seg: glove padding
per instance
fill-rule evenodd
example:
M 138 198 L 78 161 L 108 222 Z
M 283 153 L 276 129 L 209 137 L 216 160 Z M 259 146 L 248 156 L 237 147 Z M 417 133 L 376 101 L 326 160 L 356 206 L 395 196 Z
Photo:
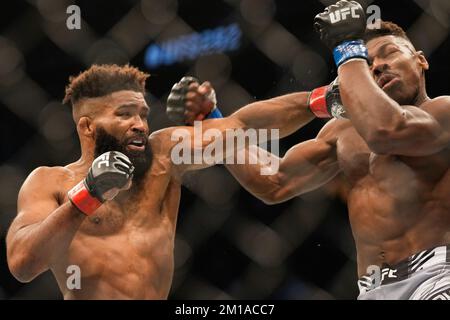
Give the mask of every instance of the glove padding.
M 328 111 L 331 116 L 335 118 L 341 119 L 342 118 L 347 118 L 346 116 L 346 112 L 341 100 L 339 88 L 339 80 L 337 76 L 336 78 L 329 86 L 325 97 Z
M 86 215 L 92 215 L 106 200 L 112 200 L 121 190 L 130 189 L 134 168 L 127 156 L 117 151 L 110 151 L 101 155 L 94 160 L 88 172 L 87 177 L 74 186 L 68 193 L 68 197 L 74 206 Z
M 93 162 L 85 180 L 85 185 L 90 194 L 102 202 L 113 199 L 121 190 L 129 188 L 133 175 L 134 167 L 127 156 L 117 151 L 111 151 L 103 154 L 96 158 Z
M 197 79 L 192 77 L 185 77 L 179 82 L 174 85 L 168 98 L 166 112 L 169 118 L 179 125 L 192 125 L 196 121 L 201 121 L 208 117 L 217 118 L 217 114 L 214 113 L 217 103 L 214 89 L 209 82 L 204 82 L 200 86 Z
M 188 91 L 190 84 L 195 82 L 199 84 L 199 80 L 193 77 L 186 76 L 173 86 L 167 100 L 166 113 L 170 120 L 174 122 L 178 125 L 185 125 L 185 118 L 186 104 L 185 106 L 186 98 L 186 94 Z
M 345 41 L 358 39 L 362 39 L 364 35 L 366 27 L 366 16 L 364 11 L 360 4 L 355 1 L 350 1 L 342 0 L 333 5 L 326 7 L 325 11 L 316 15 L 314 22 L 314 26 L 316 30 L 320 35 L 321 40 L 331 49 Z
M 339 119 L 346 118 L 346 113 L 343 105 L 341 99 L 339 89 L 339 81 L 338 76 L 333 82 L 326 86 L 314 89 L 310 94 L 308 101 L 308 105 L 310 109 L 317 117 L 321 118 L 325 118 L 334 117 Z

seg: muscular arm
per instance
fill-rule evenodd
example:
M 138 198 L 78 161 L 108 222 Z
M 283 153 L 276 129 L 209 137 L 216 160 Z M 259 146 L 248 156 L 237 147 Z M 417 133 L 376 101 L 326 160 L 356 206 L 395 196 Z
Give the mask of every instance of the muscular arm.
M 190 151 L 192 158 L 196 152 L 202 154 L 207 148 L 215 150 L 208 159 L 203 157 L 195 163 L 173 163 L 177 166 L 175 171 L 177 175 L 181 175 L 188 170 L 196 170 L 210 166 L 224 159 L 227 155 L 227 149 L 233 152 L 237 151 L 237 144 L 230 146 L 230 143 L 224 143 L 227 130 L 242 130 L 244 132 L 249 129 L 279 129 L 279 137 L 283 137 L 289 135 L 308 123 L 315 118 L 314 114 L 308 109 L 308 92 L 301 92 L 281 96 L 270 99 L 252 103 L 242 108 L 227 118 L 206 120 L 201 123 L 201 129 L 196 129 L 196 127 L 177 127 L 164 129 L 153 133 L 150 138 L 158 141 L 157 145 L 164 146 L 164 150 L 158 151 L 173 156 L 173 146 L 188 142 Z M 209 139 L 201 140 L 195 140 L 195 136 L 203 136 L 207 131 L 216 133 Z M 258 139 L 259 144 L 265 140 Z
M 366 62 L 355 60 L 347 63 L 339 67 L 340 91 L 343 104 L 346 109 L 347 115 L 351 120 L 354 127 L 374 152 L 381 154 L 392 154 L 412 156 L 422 156 L 435 153 L 450 145 L 450 97 L 443 97 L 434 99 L 423 104 L 422 109 L 414 106 L 401 106 L 387 95 L 373 80 Z
M 18 199 L 18 214 L 11 226 L 6 239 L 8 264 L 13 275 L 21 282 L 28 282 L 49 268 L 57 257 L 65 254 L 76 232 L 86 216 L 76 209 L 71 203 L 67 202 L 60 206 L 57 202 L 55 191 L 55 180 L 51 180 L 54 176 L 49 168 L 39 168 L 30 175 L 22 187 Z
M 250 157 L 254 159 L 258 158 L 258 163 L 249 165 L 247 160 L 246 164 L 226 165 L 227 168 L 245 189 L 268 204 L 272 204 L 282 202 L 304 193 L 318 188 L 328 182 L 339 173 L 340 169 L 337 161 L 336 148 L 336 120 L 331 120 L 321 131 L 315 139 L 309 140 L 292 147 L 281 160 L 274 155 L 260 148 L 247 148 L 238 152 L 245 153 L 245 157 Z M 279 167 L 274 166 L 275 161 L 279 161 Z M 257 156 L 257 152 L 262 152 L 264 156 Z M 262 175 L 262 169 L 266 169 L 265 175 Z M 270 157 L 270 161 L 264 160 Z M 269 171 L 273 174 L 268 175 Z
M 228 118 L 236 119 L 242 125 L 242 129 L 280 129 L 279 134 L 281 138 L 291 134 L 308 123 L 316 117 L 310 110 L 308 106 L 308 100 L 309 92 L 301 92 L 281 96 L 270 99 L 252 103 L 240 109 Z

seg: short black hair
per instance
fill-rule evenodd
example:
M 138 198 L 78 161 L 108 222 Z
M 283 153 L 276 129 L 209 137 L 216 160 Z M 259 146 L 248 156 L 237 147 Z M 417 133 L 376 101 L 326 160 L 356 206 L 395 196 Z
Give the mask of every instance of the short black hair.
M 408 37 L 405 32 L 401 27 L 394 23 L 390 21 L 381 21 L 380 26 L 380 28 L 367 28 L 365 32 L 364 39 L 366 43 L 371 40 L 378 37 L 384 36 L 391 35 L 403 38 L 411 43 L 411 41 Z

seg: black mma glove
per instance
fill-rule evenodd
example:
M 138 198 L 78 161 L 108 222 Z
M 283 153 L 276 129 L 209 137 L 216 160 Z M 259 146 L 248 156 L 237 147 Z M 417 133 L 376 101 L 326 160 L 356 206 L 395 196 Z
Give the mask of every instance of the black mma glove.
M 364 11 L 360 4 L 354 1 L 341 0 L 334 5 L 328 6 L 325 11 L 317 15 L 314 20 L 314 26 L 316 31 L 320 33 L 321 40 L 332 50 L 335 62 L 338 67 L 345 62 L 355 58 L 364 59 L 368 59 L 367 49 L 362 39 L 364 35 L 366 27 L 366 16 Z
M 180 81 L 173 86 L 167 100 L 166 112 L 168 117 L 178 125 L 192 125 L 194 121 L 200 121 L 206 119 L 217 118 L 221 118 L 222 116 L 216 105 L 217 103 L 214 89 L 212 88 L 210 84 L 205 82 L 200 86 L 195 88 L 189 87 L 193 83 L 200 83 L 195 77 L 183 77 Z M 186 95 L 191 92 L 189 99 Z

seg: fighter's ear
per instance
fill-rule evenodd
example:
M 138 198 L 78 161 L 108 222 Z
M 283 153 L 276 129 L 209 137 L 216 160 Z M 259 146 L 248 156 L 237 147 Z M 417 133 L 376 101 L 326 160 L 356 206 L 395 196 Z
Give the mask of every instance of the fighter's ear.
M 429 69 L 429 64 L 427 60 L 423 51 L 417 51 L 416 53 L 418 61 L 419 66 L 424 70 L 424 71 Z
M 94 135 L 95 129 L 95 125 L 90 117 L 86 116 L 83 116 L 79 118 L 77 125 L 77 130 L 81 136 L 82 135 L 88 137 L 93 137 Z

